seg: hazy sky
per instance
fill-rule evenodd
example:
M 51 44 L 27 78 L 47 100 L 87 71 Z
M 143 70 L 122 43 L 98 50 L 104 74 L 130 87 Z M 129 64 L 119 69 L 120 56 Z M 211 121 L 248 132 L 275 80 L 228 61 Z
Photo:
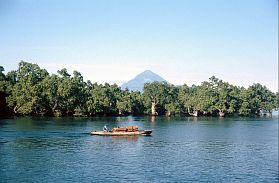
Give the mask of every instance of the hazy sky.
M 160 75 L 173 84 L 199 84 L 213 75 L 223 80 L 233 84 L 246 87 L 257 82 L 265 85 L 273 91 L 278 91 L 278 0 L 44 0 L 7 0 L 0 2 L 0 65 L 4 66 L 6 72 L 17 69 L 20 60 L 36 63 L 42 68 L 47 69 L 50 73 L 54 73 L 58 70 L 65 67 L 71 72 L 77 70 L 82 73 L 85 79 L 100 83 L 107 82 L 115 82 L 119 83 L 129 80 L 142 71 L 149 69 Z

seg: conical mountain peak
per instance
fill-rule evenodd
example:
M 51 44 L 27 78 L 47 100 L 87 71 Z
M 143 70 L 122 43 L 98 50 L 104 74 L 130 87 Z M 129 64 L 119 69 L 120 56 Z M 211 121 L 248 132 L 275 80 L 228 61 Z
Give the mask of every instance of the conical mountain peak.
M 145 71 L 139 74 L 133 79 L 125 83 L 120 87 L 123 89 L 128 88 L 129 90 L 136 91 L 142 91 L 145 83 L 150 83 L 156 81 L 168 82 L 166 80 L 157 74 L 153 72 L 150 70 L 145 70 Z

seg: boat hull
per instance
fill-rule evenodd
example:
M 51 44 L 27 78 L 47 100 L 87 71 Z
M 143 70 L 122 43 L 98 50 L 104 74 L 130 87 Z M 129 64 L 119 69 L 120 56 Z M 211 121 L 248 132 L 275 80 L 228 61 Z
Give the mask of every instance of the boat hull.
M 93 131 L 89 133 L 92 135 L 108 136 L 130 136 L 143 135 L 147 135 L 145 136 L 151 135 L 152 131 L 153 130 L 140 130 L 142 131 L 128 132 L 116 132 L 108 131 L 110 132 L 100 131 Z

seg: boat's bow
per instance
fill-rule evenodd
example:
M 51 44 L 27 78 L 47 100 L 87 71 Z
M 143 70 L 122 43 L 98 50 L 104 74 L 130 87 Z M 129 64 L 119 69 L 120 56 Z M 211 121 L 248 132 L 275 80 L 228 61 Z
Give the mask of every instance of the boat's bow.
M 152 131 L 153 130 L 143 130 L 142 132 L 141 130 L 141 135 L 148 135 L 146 136 L 151 135 Z

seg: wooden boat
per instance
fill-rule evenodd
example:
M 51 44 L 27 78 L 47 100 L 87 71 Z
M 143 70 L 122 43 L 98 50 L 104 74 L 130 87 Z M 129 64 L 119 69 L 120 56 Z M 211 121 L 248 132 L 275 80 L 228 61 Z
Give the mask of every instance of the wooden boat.
M 131 132 L 118 132 L 106 131 L 108 132 L 102 131 L 94 131 L 90 132 L 91 135 L 95 135 L 110 136 L 126 136 L 141 135 L 151 135 L 152 131 L 153 130 L 141 130 L 143 131 Z
M 131 136 L 140 135 L 144 135 L 148 136 L 151 135 L 152 131 L 153 130 L 138 130 L 138 127 L 136 126 L 128 126 L 126 127 L 121 127 L 113 128 L 112 131 L 94 131 L 90 132 L 91 135 L 95 135 L 108 136 Z

